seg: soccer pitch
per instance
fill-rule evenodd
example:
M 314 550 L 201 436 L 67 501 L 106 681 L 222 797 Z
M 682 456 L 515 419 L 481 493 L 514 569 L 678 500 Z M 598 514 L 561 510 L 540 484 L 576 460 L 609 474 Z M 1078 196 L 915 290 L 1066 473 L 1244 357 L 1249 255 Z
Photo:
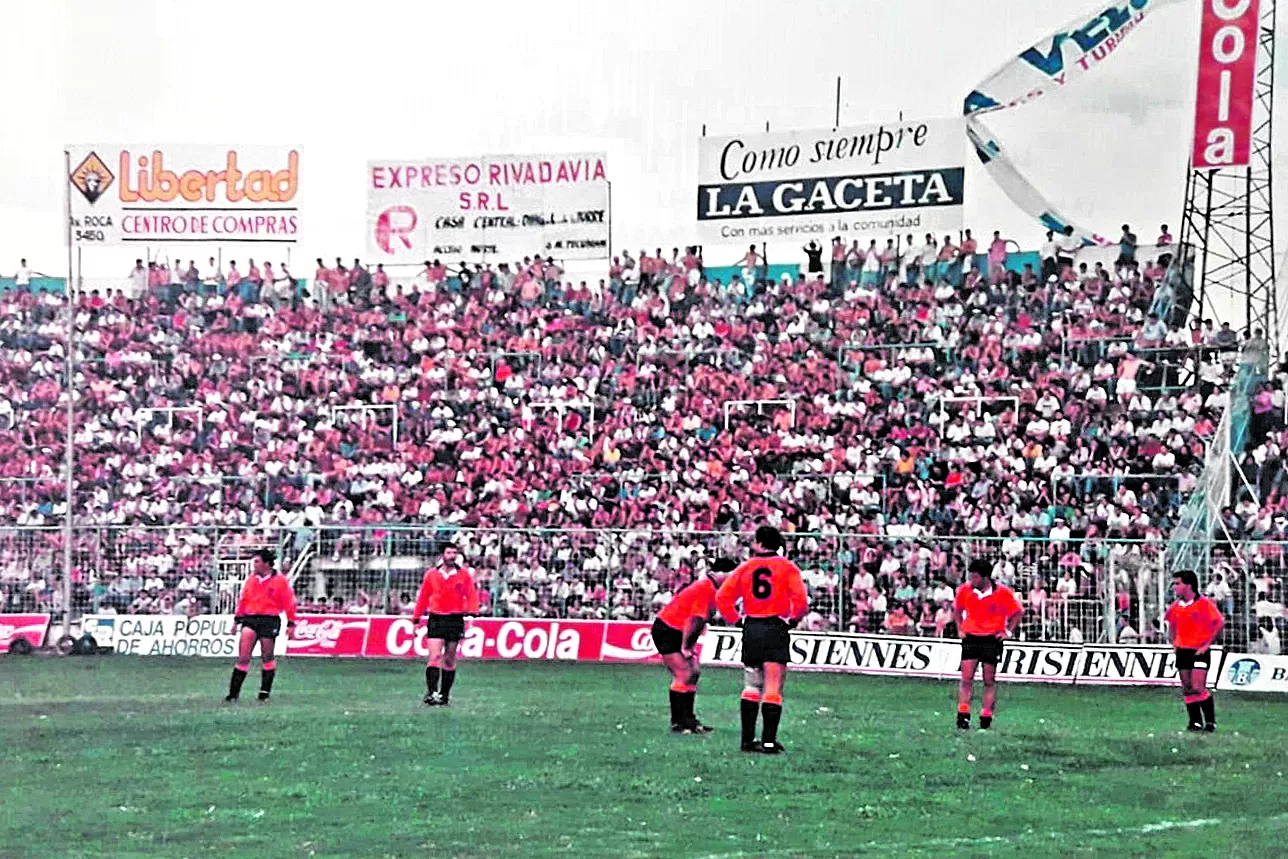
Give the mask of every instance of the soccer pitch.
M 11 658 L 0 660 L 0 713 L 6 764 L 0 780 L 0 855 L 6 859 L 64 857 L 519 857 L 1140 856 L 1288 856 L 1288 760 L 1283 702 L 1223 694 L 1218 698 L 1218 735 L 1177 734 L 1185 719 L 1176 690 L 1064 688 L 1018 684 L 1003 688 L 994 732 L 955 733 L 953 684 L 798 672 L 789 677 L 781 737 L 789 752 L 774 758 L 737 751 L 739 671 L 707 670 L 696 712 L 718 730 L 710 736 L 671 736 L 666 725 L 667 676 L 661 667 L 518 663 L 462 663 L 452 708 L 423 708 L 423 665 L 414 661 L 283 659 L 271 705 L 256 704 L 257 664 L 237 706 L 222 705 L 230 665 L 221 659 Z

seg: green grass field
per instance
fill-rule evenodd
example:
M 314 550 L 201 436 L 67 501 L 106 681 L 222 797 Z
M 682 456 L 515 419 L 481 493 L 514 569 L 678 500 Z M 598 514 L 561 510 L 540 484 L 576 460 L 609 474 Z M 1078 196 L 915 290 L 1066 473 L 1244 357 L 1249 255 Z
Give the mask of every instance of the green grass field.
M 505 663 L 463 664 L 451 709 L 427 709 L 420 705 L 424 669 L 416 662 L 285 660 L 270 704 L 221 705 L 229 665 L 220 659 L 0 658 L 0 732 L 5 747 L 0 782 L 0 857 L 92 857 L 584 857 L 1089 856 L 1263 857 L 1288 855 L 1288 703 L 1220 695 L 1221 734 L 1177 735 L 1184 713 L 1173 690 L 1098 690 L 1016 685 L 1003 689 L 996 731 L 958 736 L 952 726 L 952 684 L 800 673 L 790 677 L 782 735 L 789 753 L 779 757 L 746 756 L 736 750 L 738 671 L 710 670 L 703 679 L 697 713 L 719 730 L 708 737 L 671 736 L 666 726 L 666 676 L 660 667 Z M 245 690 L 254 698 L 257 666 Z

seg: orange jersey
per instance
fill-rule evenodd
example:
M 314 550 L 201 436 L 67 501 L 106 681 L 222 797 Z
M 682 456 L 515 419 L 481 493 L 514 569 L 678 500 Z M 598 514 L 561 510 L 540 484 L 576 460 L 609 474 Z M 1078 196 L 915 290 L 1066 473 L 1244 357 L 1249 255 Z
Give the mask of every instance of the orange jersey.
M 469 572 L 464 569 L 458 569 L 447 575 L 437 569 L 431 569 L 425 574 L 418 595 L 413 614 L 413 620 L 418 620 L 427 612 L 437 615 L 466 614 L 476 614 L 479 608 L 479 600 L 476 586 Z
M 776 556 L 752 557 L 743 563 L 726 579 L 716 594 L 716 605 L 721 615 L 731 624 L 738 620 L 737 601 L 742 599 L 742 614 L 748 618 L 779 617 L 796 620 L 804 616 L 808 608 L 808 596 L 798 567 L 788 559 Z
M 1175 647 L 1187 649 L 1202 649 L 1211 644 L 1223 622 L 1223 618 L 1220 611 L 1212 600 L 1204 596 L 1200 596 L 1188 605 L 1178 601 L 1171 604 L 1166 613 L 1165 618 L 1175 629 Z
M 981 595 L 968 584 L 964 584 L 957 589 L 954 606 L 964 614 L 959 632 L 964 635 L 996 636 L 1003 632 L 1010 618 L 1022 612 L 1022 607 L 1012 590 L 1004 586 L 995 584 L 989 593 Z
M 683 631 L 691 617 L 699 617 L 706 621 L 715 609 L 716 589 L 710 578 L 702 577 L 684 588 L 658 613 L 657 618 L 670 627 Z
M 246 580 L 235 611 L 235 615 L 278 615 L 285 611 L 289 621 L 296 621 L 296 602 L 292 588 L 286 576 L 279 573 L 263 579 L 253 573 Z

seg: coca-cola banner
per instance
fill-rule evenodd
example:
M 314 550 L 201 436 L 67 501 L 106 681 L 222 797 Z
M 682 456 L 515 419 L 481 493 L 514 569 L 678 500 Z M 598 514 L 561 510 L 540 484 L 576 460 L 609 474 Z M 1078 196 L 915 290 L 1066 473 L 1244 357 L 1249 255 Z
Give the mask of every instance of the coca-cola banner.
M 288 652 L 289 656 L 328 656 L 359 657 L 364 655 L 364 647 L 372 620 L 369 616 L 301 614 L 297 616 L 297 625 L 289 631 Z
M 607 622 L 599 621 L 479 618 L 469 623 L 458 652 L 462 658 L 484 660 L 541 660 L 600 661 Z M 364 654 L 369 657 L 393 657 L 424 658 L 428 655 L 424 623 L 414 629 L 410 617 L 372 617 Z
M 50 621 L 50 614 L 0 614 L 0 654 L 9 652 L 12 643 L 20 639 L 28 642 L 33 649 L 43 645 Z

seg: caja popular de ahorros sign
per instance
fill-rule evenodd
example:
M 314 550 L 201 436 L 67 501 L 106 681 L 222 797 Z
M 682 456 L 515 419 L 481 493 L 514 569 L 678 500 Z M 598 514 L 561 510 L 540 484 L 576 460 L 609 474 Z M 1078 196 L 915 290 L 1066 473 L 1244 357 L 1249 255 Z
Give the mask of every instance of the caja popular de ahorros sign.
M 301 174 L 299 147 L 184 144 L 175 145 L 99 143 L 67 145 L 70 240 L 76 246 L 175 243 L 270 243 L 293 244 L 299 241 L 301 226 L 298 202 Z
M 916 233 L 960 230 L 964 218 L 966 138 L 963 119 L 949 118 L 820 130 L 700 138 L 697 213 L 699 236 L 707 242 L 771 241 L 776 238 L 810 237 L 822 240 L 837 235 L 882 237 L 910 231 Z

